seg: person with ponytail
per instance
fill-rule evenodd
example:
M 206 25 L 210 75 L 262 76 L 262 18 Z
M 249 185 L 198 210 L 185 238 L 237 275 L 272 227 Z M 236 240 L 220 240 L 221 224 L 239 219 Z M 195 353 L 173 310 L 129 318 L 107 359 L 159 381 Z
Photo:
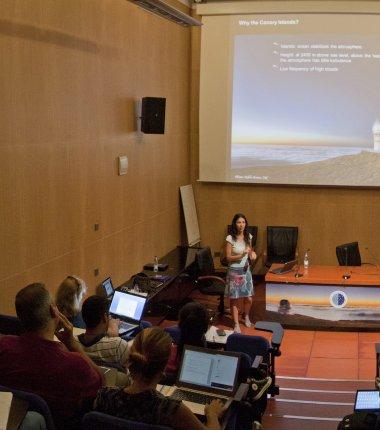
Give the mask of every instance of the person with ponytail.
M 184 345 L 207 347 L 206 343 L 205 334 L 209 327 L 209 317 L 206 307 L 197 302 L 189 302 L 180 309 L 178 326 L 180 330 L 180 336 L 178 344 L 173 343 L 172 346 L 171 353 L 165 372 L 169 377 L 177 375 L 182 356 Z
M 218 400 L 214 400 L 209 404 L 205 406 L 206 424 L 202 423 L 181 401 L 166 397 L 157 391 L 156 387 L 161 379 L 171 351 L 171 337 L 159 327 L 152 327 L 141 331 L 135 338 L 128 358 L 127 365 L 132 381 L 131 385 L 125 388 L 113 388 L 105 387 L 99 390 L 94 406 L 95 410 L 107 414 L 134 421 L 171 427 L 175 430 L 185 429 L 190 430 L 220 430 L 219 419 L 223 411 L 223 404 Z

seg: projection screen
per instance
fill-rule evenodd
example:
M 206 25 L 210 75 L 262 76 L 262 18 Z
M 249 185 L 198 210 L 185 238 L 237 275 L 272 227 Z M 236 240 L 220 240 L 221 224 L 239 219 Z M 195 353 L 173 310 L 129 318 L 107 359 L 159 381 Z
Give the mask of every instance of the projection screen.
M 203 5 L 198 11 L 202 16 L 200 96 L 200 181 L 341 186 L 380 186 L 380 5 L 369 2 L 294 2 L 256 2 L 252 7 L 258 9 L 260 13 L 237 13 L 239 1 L 227 13 L 220 15 L 206 14 L 218 10 L 218 4 Z M 291 5 L 294 11 L 287 11 L 281 3 Z M 244 9 L 251 10 L 245 2 Z

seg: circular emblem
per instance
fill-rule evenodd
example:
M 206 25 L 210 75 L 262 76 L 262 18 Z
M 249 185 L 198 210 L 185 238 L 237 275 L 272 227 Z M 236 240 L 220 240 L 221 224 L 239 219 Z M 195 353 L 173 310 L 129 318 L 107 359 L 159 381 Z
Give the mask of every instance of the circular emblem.
M 346 306 L 348 299 L 347 295 L 345 292 L 341 291 L 335 291 L 330 294 L 330 303 L 333 307 L 338 308 L 342 308 Z

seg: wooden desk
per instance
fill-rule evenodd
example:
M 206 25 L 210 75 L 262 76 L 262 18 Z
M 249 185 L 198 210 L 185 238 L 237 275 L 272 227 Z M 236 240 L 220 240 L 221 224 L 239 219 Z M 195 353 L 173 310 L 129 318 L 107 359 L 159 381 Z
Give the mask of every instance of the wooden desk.
M 302 268 L 299 272 L 302 276 L 297 278 L 294 271 L 282 275 L 278 275 L 268 272 L 265 278 L 266 283 L 265 288 L 266 315 L 273 321 L 277 321 L 287 326 L 299 325 L 303 327 L 338 329 L 361 329 L 365 328 L 380 329 L 380 268 L 368 265 L 361 266 L 312 266 L 306 270 Z M 273 265 L 271 269 L 278 267 L 280 265 Z M 349 275 L 348 279 L 344 279 L 344 275 Z
M 268 272 L 265 277 L 265 282 L 304 284 L 340 285 L 350 285 L 371 286 L 380 287 L 380 268 L 371 265 L 353 266 L 325 266 L 315 265 L 317 266 L 312 266 L 305 271 L 303 267 L 299 270 L 299 274 L 303 276 L 297 278 L 295 277 L 296 271 L 294 270 L 282 275 L 278 275 Z M 270 271 L 282 265 L 277 264 L 273 264 Z M 344 279 L 342 275 L 349 274 L 350 279 Z

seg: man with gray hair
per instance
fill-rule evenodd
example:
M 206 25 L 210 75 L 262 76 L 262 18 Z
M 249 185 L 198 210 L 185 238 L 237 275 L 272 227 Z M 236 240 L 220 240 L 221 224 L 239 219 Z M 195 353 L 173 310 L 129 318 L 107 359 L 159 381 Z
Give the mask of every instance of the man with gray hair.
M 0 336 L 0 384 L 5 386 L 35 393 L 41 396 L 47 401 L 55 419 L 57 426 L 66 429 L 74 427 L 76 422 L 92 400 L 103 383 L 103 377 L 98 367 L 86 356 L 81 345 L 73 336 L 73 327 L 66 317 L 59 312 L 52 300 L 50 294 L 43 284 L 36 283 L 28 285 L 17 293 L 15 303 L 17 315 L 25 331 L 21 336 Z M 61 342 L 54 341 L 54 334 L 58 338 Z

